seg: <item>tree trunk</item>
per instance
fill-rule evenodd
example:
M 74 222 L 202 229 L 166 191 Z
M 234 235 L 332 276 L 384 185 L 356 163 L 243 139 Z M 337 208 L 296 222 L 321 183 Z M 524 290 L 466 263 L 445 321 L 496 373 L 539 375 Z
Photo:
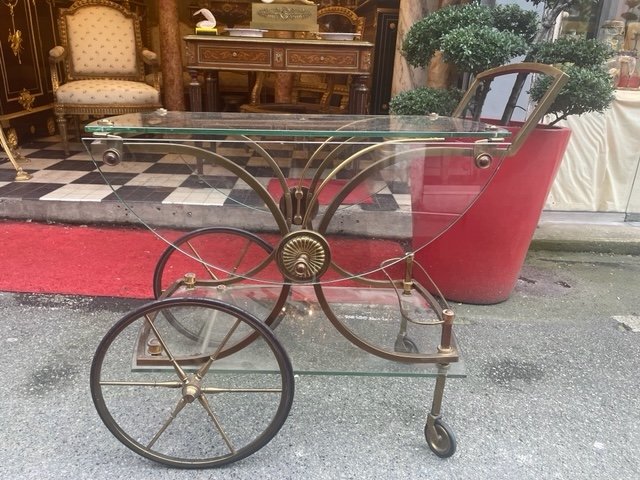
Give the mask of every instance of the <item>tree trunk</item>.
M 182 61 L 180 45 L 179 22 L 177 4 L 177 0 L 158 0 L 159 15 L 158 22 L 159 31 L 161 42 L 161 60 L 162 82 L 163 104 L 166 109 L 174 111 L 181 111 L 185 110 L 183 75 L 182 70 Z
M 427 87 L 441 89 L 449 88 L 450 82 L 451 66 L 443 60 L 441 51 L 437 51 L 431 59 L 427 68 Z

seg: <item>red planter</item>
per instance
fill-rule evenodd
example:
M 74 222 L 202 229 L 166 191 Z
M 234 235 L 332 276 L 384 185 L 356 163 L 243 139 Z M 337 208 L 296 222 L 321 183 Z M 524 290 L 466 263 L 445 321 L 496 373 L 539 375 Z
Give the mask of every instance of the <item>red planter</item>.
M 485 189 L 467 211 L 444 233 L 416 253 L 416 259 L 426 270 L 447 299 L 464 303 L 483 304 L 498 303 L 508 299 L 514 288 L 546 199 L 564 154 L 571 132 L 568 128 L 540 127 L 531 133 L 516 155 L 506 158 Z M 423 244 L 435 227 L 423 216 L 414 214 L 413 222 L 415 247 Z M 413 195 L 414 211 L 425 211 L 420 204 L 420 196 Z M 414 270 L 417 279 L 428 287 L 429 281 L 420 278 L 421 271 Z M 457 188 L 462 191 L 469 186 L 462 185 Z

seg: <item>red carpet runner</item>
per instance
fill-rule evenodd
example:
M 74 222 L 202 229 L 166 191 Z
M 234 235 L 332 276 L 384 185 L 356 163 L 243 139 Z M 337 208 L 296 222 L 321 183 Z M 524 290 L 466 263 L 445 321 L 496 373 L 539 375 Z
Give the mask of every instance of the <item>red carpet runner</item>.
M 115 226 L 101 227 L 9 221 L 0 221 L 0 239 L 2 250 L 0 257 L 0 291 L 13 292 L 64 294 L 152 299 L 152 279 L 155 266 L 167 244 L 151 232 L 142 228 Z M 328 237 L 336 263 L 354 273 L 362 273 L 376 269 L 385 259 L 402 256 L 403 251 L 399 243 L 391 240 L 365 240 L 354 238 Z M 224 242 L 216 247 L 224 259 L 227 249 L 232 257 L 235 245 Z M 322 279 L 326 281 L 345 278 L 330 269 Z M 167 238 L 176 239 L 182 232 L 166 230 L 161 233 Z M 280 237 L 275 234 L 263 236 L 271 245 L 276 245 Z M 384 275 L 379 272 L 371 278 L 385 279 Z M 340 281 L 337 285 L 346 287 L 350 282 Z M 276 274 L 276 267 L 268 266 Z
M 75 226 L 21 222 L 0 222 L 0 239 L 2 251 L 0 258 L 0 291 L 71 294 L 95 296 L 109 296 L 135 298 L 152 298 L 152 276 L 156 261 L 167 245 L 147 230 L 128 228 Z

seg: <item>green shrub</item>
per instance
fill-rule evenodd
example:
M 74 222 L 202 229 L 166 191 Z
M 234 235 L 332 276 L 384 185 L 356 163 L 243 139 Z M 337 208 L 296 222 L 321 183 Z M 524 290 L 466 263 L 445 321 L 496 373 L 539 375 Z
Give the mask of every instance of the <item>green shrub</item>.
M 569 80 L 560 92 L 547 112 L 555 117 L 550 123 L 550 126 L 571 115 L 579 115 L 589 112 L 602 112 L 607 109 L 613 99 L 614 89 L 610 75 L 600 65 L 585 67 L 580 67 L 572 64 L 555 65 L 564 70 L 569 76 Z M 529 92 L 532 100 L 537 102 L 541 99 L 549 85 L 551 78 L 547 76 L 542 76 L 535 81 Z
M 461 98 L 463 93 L 460 89 L 438 89 L 425 87 L 421 87 L 409 91 L 401 92 L 390 100 L 390 110 L 392 114 L 401 115 L 423 115 L 431 113 L 436 113 L 439 115 L 447 116 L 451 115 Z
M 500 5 L 492 9 L 493 22 L 493 26 L 499 30 L 504 31 L 508 31 L 516 34 L 529 43 L 534 39 L 539 27 L 539 22 L 537 12 L 530 10 L 524 10 L 516 5 Z
M 492 25 L 493 21 L 490 9 L 484 6 L 472 4 L 453 6 L 440 9 L 428 15 L 411 26 L 403 41 L 401 50 L 410 65 L 417 67 L 425 67 L 436 51 L 441 49 L 441 38 L 453 30 L 464 26 L 475 25 Z
M 578 66 L 591 66 L 604 64 L 606 60 L 615 54 L 608 45 L 595 39 L 586 39 L 579 37 L 568 37 L 562 37 L 552 42 L 548 41 L 537 44 L 532 48 L 531 57 L 536 61 L 542 63 L 551 64 L 572 63 Z
M 513 58 L 526 52 L 526 43 L 524 39 L 511 31 L 500 31 L 494 27 L 473 25 L 467 27 L 455 29 L 442 37 L 441 45 L 444 61 L 453 64 L 461 71 L 472 73 L 477 73 L 507 63 Z

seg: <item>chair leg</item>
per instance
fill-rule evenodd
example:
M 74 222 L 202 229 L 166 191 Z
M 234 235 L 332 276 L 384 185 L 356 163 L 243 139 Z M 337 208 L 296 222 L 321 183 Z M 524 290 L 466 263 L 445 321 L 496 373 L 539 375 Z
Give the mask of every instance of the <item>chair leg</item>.
M 70 155 L 68 140 L 67 123 L 66 117 L 62 114 L 56 114 L 56 121 L 60 135 L 62 139 L 65 155 Z

